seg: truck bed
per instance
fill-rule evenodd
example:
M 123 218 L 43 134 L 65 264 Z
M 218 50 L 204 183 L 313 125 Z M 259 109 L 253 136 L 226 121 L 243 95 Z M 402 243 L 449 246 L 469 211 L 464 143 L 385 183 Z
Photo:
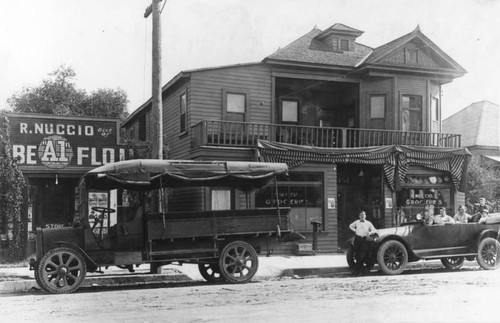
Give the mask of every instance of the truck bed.
M 279 227 L 282 232 L 290 231 L 289 208 L 260 208 L 258 209 L 221 210 L 213 211 L 175 212 L 171 212 L 164 214 L 159 213 L 145 214 L 145 220 L 147 223 L 147 234 L 148 240 L 204 237 L 246 234 L 275 234 Z

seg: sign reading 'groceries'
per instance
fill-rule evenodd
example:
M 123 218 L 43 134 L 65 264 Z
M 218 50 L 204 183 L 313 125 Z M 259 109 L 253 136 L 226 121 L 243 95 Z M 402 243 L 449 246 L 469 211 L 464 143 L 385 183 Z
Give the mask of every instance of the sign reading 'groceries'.
M 69 167 L 90 168 L 125 159 L 126 149 L 118 146 L 118 140 L 119 122 L 114 119 L 101 119 L 39 115 L 20 115 L 16 114 L 9 116 L 13 154 L 20 166 L 33 167 L 39 166 L 51 169 L 63 169 Z

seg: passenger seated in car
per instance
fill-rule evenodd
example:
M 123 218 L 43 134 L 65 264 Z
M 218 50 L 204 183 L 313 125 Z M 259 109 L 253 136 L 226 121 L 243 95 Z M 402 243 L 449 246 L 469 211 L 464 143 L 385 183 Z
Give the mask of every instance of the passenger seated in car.
M 485 223 L 487 218 L 491 216 L 490 215 L 488 211 L 489 210 L 483 210 L 481 216 L 481 217 L 478 221 L 478 223 Z
M 463 205 L 459 205 L 458 209 L 458 213 L 456 213 L 453 219 L 454 219 L 456 223 L 467 223 L 468 221 L 471 217 L 471 215 L 467 214 L 465 211 L 465 206 Z
M 439 209 L 440 214 L 434 216 L 433 219 L 433 224 L 438 224 L 455 223 L 455 221 L 453 218 L 446 214 L 446 208 L 442 207 Z
M 486 203 L 486 199 L 482 197 L 482 198 L 479 199 L 479 203 L 475 208 L 475 209 L 474 213 L 469 221 L 470 222 L 479 222 L 479 221 L 483 216 L 483 211 L 485 211 L 485 209 L 488 213 L 490 212 L 490 208 Z

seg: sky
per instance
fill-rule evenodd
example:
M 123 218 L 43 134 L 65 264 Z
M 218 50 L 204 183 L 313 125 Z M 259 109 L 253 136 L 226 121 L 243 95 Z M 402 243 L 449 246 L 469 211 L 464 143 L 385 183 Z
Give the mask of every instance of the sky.
M 500 38 L 496 35 L 500 27 L 500 1 L 496 0 L 166 0 L 161 16 L 162 50 L 162 85 L 166 83 L 181 71 L 199 68 L 257 62 L 307 33 L 315 27 L 323 30 L 336 23 L 341 23 L 365 32 L 356 42 L 375 48 L 413 31 L 418 25 L 421 31 L 465 69 L 467 74 L 442 87 L 442 113 L 443 119 L 476 102 L 486 100 L 500 105 Z M 102 88 L 123 89 L 129 97 L 128 111 L 132 112 L 151 97 L 151 69 L 152 17 L 144 18 L 144 11 L 152 0 L 87 0 L 83 1 L 59 0 L 0 0 L 0 109 L 7 109 L 7 99 L 25 87 L 37 86 L 61 65 L 72 67 L 76 73 L 76 87 L 90 92 Z

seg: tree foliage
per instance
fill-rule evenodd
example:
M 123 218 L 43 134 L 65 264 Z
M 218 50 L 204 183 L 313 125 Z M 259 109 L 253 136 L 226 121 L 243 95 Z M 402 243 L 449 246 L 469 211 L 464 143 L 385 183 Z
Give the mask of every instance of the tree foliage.
M 127 115 L 127 105 L 128 101 L 126 93 L 121 89 L 99 89 L 89 94 L 84 90 L 76 88 L 75 83 L 76 74 L 72 68 L 62 65 L 53 72 L 37 86 L 27 87 L 16 93 L 7 100 L 8 105 L 13 112 L 64 115 L 115 117 L 125 118 Z
M 476 203 L 483 196 L 494 211 L 500 211 L 500 170 L 483 166 L 473 161 L 468 167 L 467 174 L 467 181 L 466 200 L 468 205 L 472 205 L 472 203 Z
M 26 240 L 26 224 L 22 217 L 23 191 L 26 185 L 24 178 L 16 163 L 12 153 L 12 147 L 10 143 L 10 132 L 7 117 L 0 112 L 0 262 L 13 262 L 22 260 L 24 257 L 24 248 Z

